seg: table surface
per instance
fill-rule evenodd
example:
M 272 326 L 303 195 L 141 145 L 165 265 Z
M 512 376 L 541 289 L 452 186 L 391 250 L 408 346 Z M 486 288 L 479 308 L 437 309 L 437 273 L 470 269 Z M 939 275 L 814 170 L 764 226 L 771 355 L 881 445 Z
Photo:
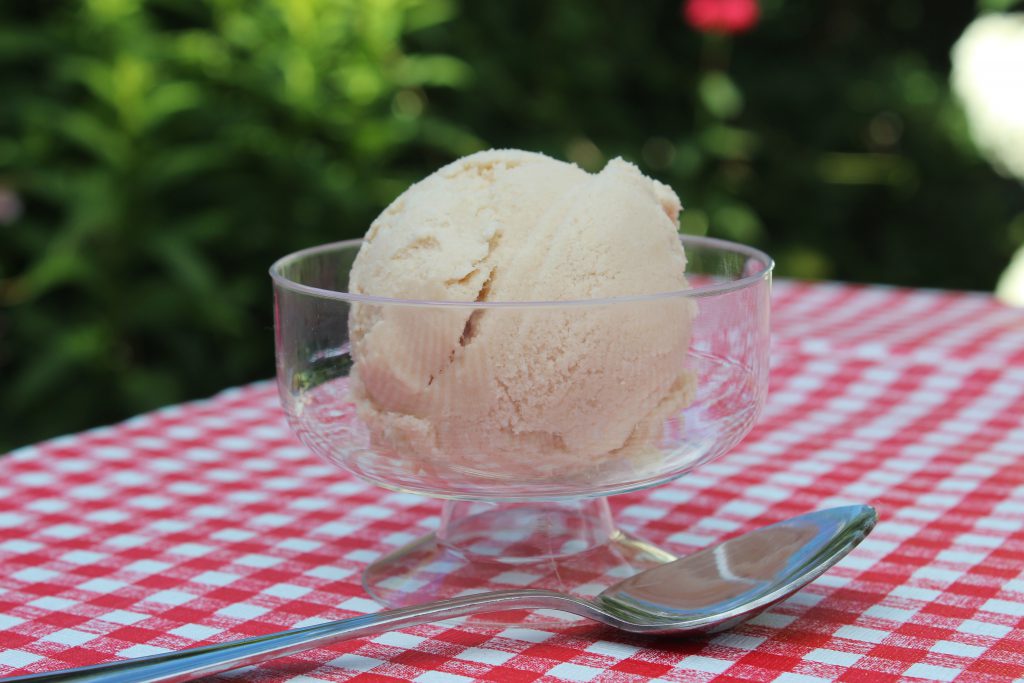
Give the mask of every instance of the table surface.
M 556 632 L 512 627 L 492 630 L 427 625 L 348 642 L 234 674 L 235 681 L 601 681 L 605 682 L 739 680 L 773 681 L 872 680 L 1008 681 L 1024 679 L 1024 311 L 1005 308 L 982 294 L 777 282 L 774 294 L 772 391 L 760 424 L 734 452 L 672 483 L 611 500 L 621 526 L 684 553 L 752 528 L 818 508 L 870 501 L 882 519 L 870 537 L 835 568 L 798 594 L 731 632 L 695 640 L 646 640 L 595 627 Z M 178 649 L 377 611 L 358 581 L 367 563 L 433 528 L 438 502 L 374 488 L 322 461 L 297 444 L 284 422 L 273 385 L 262 382 L 195 403 L 170 407 L 119 424 L 30 446 L 0 458 L 0 675 L 44 671 Z

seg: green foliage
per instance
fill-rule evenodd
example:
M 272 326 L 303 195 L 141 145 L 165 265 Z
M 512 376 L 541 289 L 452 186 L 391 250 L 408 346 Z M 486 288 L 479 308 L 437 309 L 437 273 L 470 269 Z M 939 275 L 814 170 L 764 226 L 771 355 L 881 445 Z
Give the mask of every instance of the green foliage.
M 1020 3 L 1020 0 L 978 0 L 978 6 L 981 11 L 990 12 L 1006 12 L 1015 10 Z
M 174 0 L 91 0 L 84 3 L 4 5 L 0 19 L 0 72 L 4 103 L 0 111 L 0 187 L 12 188 L 25 204 L 22 218 L 0 228 L 0 448 L 105 421 L 273 373 L 268 267 L 275 258 L 299 247 L 362 234 L 369 217 L 427 167 L 481 146 L 470 133 L 424 111 L 425 89 L 463 86 L 472 75 L 465 63 L 446 55 L 401 50 L 401 35 L 448 19 L 452 6 L 408 0 L 296 0 L 276 2 Z
M 763 20 L 751 33 L 734 38 L 699 35 L 681 21 L 678 2 L 441 2 L 424 0 L 67 0 L 0 4 L 0 450 L 264 377 L 273 373 L 269 263 L 293 249 L 362 234 L 372 217 L 409 183 L 456 156 L 490 145 L 543 150 L 592 170 L 620 154 L 676 188 L 686 205 L 681 230 L 752 242 L 777 256 L 781 275 L 989 289 L 1021 237 L 1021 186 L 999 178 L 977 157 L 946 84 L 949 48 L 977 9 L 1003 8 L 1005 0 L 960 3 L 890 0 L 858 4 L 762 0 Z
M 616 154 L 639 163 L 644 170 L 676 188 L 685 206 L 681 230 L 749 242 L 767 249 L 777 258 L 779 275 L 990 290 L 1016 244 L 1007 230 L 1014 215 L 1024 211 L 1024 196 L 1018 183 L 1000 178 L 978 157 L 947 84 L 950 48 L 976 12 L 971 3 L 931 3 L 921 0 L 852 3 L 762 0 L 762 20 L 750 33 L 729 37 L 697 34 L 680 20 L 679 3 L 557 3 L 523 0 L 516 3 L 464 3 L 459 22 L 415 35 L 416 45 L 461 56 L 478 74 L 472 99 L 459 92 L 442 93 L 434 103 L 493 144 L 544 150 L 594 169 Z

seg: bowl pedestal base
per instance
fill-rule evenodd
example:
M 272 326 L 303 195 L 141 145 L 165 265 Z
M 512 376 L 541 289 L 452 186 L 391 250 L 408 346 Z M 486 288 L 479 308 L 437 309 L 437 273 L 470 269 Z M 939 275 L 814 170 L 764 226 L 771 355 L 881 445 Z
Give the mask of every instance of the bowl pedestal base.
M 615 528 L 606 498 L 564 501 L 503 503 L 497 502 L 445 501 L 439 530 L 410 543 L 373 563 L 363 574 L 363 586 L 370 595 L 387 607 L 395 608 L 479 592 L 523 588 L 541 588 L 591 598 L 620 580 L 677 557 L 659 548 Z M 565 613 L 546 610 L 521 610 L 480 615 L 462 620 L 465 625 L 561 627 L 589 623 L 584 619 Z

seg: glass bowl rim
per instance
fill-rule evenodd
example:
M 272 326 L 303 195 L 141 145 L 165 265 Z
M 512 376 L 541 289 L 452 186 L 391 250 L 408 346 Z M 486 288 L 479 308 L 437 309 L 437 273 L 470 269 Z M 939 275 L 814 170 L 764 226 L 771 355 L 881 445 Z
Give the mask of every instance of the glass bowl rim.
M 327 243 L 295 251 L 280 258 L 271 265 L 269 272 L 275 286 L 294 292 L 325 299 L 370 304 L 449 308 L 470 308 L 477 309 L 590 306 L 636 302 L 645 302 L 676 298 L 702 298 L 729 293 L 748 288 L 762 281 L 769 280 L 775 264 L 773 259 L 761 250 L 739 243 L 716 238 L 688 235 L 679 235 L 684 247 L 688 244 L 714 248 L 740 253 L 759 262 L 763 266 L 760 272 L 733 280 L 697 286 L 688 289 L 660 292 L 651 294 L 568 300 L 538 301 L 458 301 L 403 299 L 337 291 L 305 285 L 283 275 L 284 268 L 301 259 L 323 252 L 360 245 L 363 240 L 359 238 Z

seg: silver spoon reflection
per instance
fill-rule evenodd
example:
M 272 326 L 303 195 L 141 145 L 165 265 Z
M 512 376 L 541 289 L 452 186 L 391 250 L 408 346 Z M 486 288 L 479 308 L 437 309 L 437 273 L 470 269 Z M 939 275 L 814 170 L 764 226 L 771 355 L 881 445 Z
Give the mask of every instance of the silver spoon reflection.
M 629 632 L 643 634 L 690 634 L 715 632 L 733 627 L 797 591 L 833 566 L 869 533 L 878 518 L 872 507 L 857 505 L 813 512 L 739 536 L 686 557 L 656 567 L 615 584 L 591 600 L 545 590 L 524 589 L 482 593 L 240 640 L 109 664 L 5 679 L 9 683 L 20 681 L 48 682 L 161 683 L 190 680 L 331 644 L 338 641 L 429 622 L 487 612 L 526 609 L 553 609 L 568 612 Z

